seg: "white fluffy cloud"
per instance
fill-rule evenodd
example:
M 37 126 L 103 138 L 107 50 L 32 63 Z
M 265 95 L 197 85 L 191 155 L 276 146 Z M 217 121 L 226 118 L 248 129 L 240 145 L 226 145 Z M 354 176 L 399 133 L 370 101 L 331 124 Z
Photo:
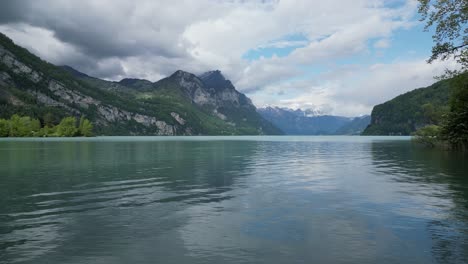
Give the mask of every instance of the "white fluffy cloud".
M 293 107 L 320 106 L 338 114 L 351 115 L 369 112 L 372 105 L 406 90 L 432 82 L 432 73 L 442 70 L 438 65 L 427 65 L 422 60 L 348 67 L 339 66 L 335 61 L 361 55 L 366 56 L 372 47 L 381 50 L 391 47 L 392 34 L 397 30 L 414 26 L 415 0 L 367 0 L 345 1 L 340 0 L 316 1 L 307 0 L 257 1 L 200 0 L 196 1 L 148 0 L 137 1 L 109 0 L 95 1 L 91 0 L 73 1 L 47 0 L 41 1 L 21 0 L 0 4 L 0 30 L 41 57 L 56 64 L 67 64 L 93 76 L 110 79 L 129 77 L 145 78 L 154 81 L 164 77 L 179 69 L 197 73 L 214 69 L 221 69 L 240 90 L 246 92 L 259 105 L 277 105 Z M 278 49 L 291 48 L 290 52 L 282 56 L 275 55 L 248 59 L 244 55 L 250 51 L 260 52 L 269 48 Z M 309 74 L 303 67 L 320 67 L 329 73 L 318 76 Z M 290 38 L 290 36 L 301 36 L 300 40 Z
M 385 64 L 376 64 L 369 66 L 361 66 L 357 65 L 342 67 L 317 75 L 310 79 L 293 80 L 267 86 L 261 91 L 256 91 L 253 102 L 260 106 L 271 105 L 296 108 L 321 108 L 330 114 L 348 116 L 357 116 L 370 113 L 374 105 L 382 103 L 401 94 L 414 89 L 427 86 L 435 82 L 434 77 L 443 73 L 446 68 L 453 68 L 457 66 L 453 61 L 437 62 L 428 65 L 425 60 L 417 60 L 397 61 Z

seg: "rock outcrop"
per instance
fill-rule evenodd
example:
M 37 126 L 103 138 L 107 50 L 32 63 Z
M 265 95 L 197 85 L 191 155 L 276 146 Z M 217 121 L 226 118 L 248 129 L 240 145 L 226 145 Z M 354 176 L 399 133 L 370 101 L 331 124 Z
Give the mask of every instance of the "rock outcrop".
M 27 113 L 41 120 L 48 112 L 59 118 L 71 115 L 79 117 L 84 115 L 95 124 L 96 134 L 115 135 L 173 135 L 218 134 L 228 135 L 235 134 L 275 134 L 281 132 L 257 114 L 251 101 L 243 94 L 237 91 L 229 80 L 225 79 L 219 71 L 208 72 L 199 77 L 193 74 L 179 70 L 170 76 L 154 83 L 147 80 L 127 78 L 117 82 L 108 81 L 93 77 L 67 66 L 55 66 L 44 61 L 15 44 L 0 32 L 0 108 L 5 110 L 0 113 L 0 118 L 8 117 L 17 112 Z

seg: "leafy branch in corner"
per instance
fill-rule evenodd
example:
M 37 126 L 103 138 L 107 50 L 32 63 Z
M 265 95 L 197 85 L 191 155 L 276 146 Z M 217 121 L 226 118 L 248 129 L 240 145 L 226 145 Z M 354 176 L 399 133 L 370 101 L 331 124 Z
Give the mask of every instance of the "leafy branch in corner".
M 435 26 L 435 32 L 433 36 L 434 44 L 432 50 L 432 54 L 428 60 L 429 64 L 437 60 L 448 60 L 453 58 L 462 68 L 455 70 L 446 70 L 446 73 L 439 78 L 447 78 L 455 76 L 467 71 L 468 67 L 468 6 L 468 0 L 419 0 L 420 3 L 418 11 L 421 15 L 421 21 L 426 21 L 425 30 L 426 31 Z

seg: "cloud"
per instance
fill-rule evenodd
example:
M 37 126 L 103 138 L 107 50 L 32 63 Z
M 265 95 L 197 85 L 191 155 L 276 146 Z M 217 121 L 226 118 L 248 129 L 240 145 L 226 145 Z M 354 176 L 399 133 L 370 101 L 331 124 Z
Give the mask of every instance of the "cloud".
M 389 48 L 390 46 L 390 40 L 387 38 L 381 38 L 383 39 L 379 39 L 374 45 L 375 48 L 381 48 L 379 49 Z
M 328 114 L 347 116 L 357 116 L 370 113 L 374 106 L 385 102 L 403 93 L 419 88 L 428 86 L 435 82 L 434 77 L 443 73 L 446 68 L 457 68 L 456 64 L 452 61 L 436 62 L 432 64 L 427 64 L 424 58 L 415 60 L 397 61 L 385 64 L 376 64 L 368 66 L 348 65 L 314 76 L 314 78 L 288 81 L 265 87 L 265 91 L 256 91 L 252 96 L 253 100 L 258 106 L 275 105 L 291 108 L 300 108 L 305 109 L 309 108 L 328 109 Z M 288 90 L 287 96 L 278 96 L 279 91 Z
M 59 65 L 66 64 L 93 76 L 114 80 L 129 77 L 145 78 L 154 81 L 169 75 L 177 69 L 198 73 L 219 68 L 242 91 L 247 93 L 260 105 L 281 105 L 293 107 L 320 106 L 335 109 L 329 111 L 349 115 L 369 111 L 373 103 L 420 84 L 432 82 L 431 71 L 439 71 L 438 66 L 423 64 L 422 59 L 412 64 L 408 61 L 352 63 L 341 65 L 340 60 L 368 57 L 374 47 L 382 51 L 391 48 L 390 41 L 397 30 L 408 29 L 415 25 L 416 0 L 399 0 L 390 2 L 382 0 L 367 0 L 345 1 L 339 0 L 317 1 L 306 0 L 288 1 L 240 1 L 206 0 L 191 1 L 153 0 L 130 1 L 118 0 L 91 0 L 71 1 L 49 0 L 38 1 L 28 0 L 4 1 L 0 4 L 0 31 L 5 33 L 18 43 L 45 59 Z M 243 55 L 252 50 L 262 54 L 262 49 L 280 49 L 289 48 L 290 52 L 281 56 L 271 55 L 252 60 L 245 59 Z M 311 73 L 308 68 L 318 68 L 321 74 Z M 356 93 L 365 93 L 368 99 L 364 99 Z M 402 67 L 420 67 L 407 70 Z M 378 89 L 367 84 L 379 85 Z M 290 36 L 302 36 L 298 40 Z M 411 79 L 411 73 L 418 77 Z
M 308 41 L 304 40 L 284 40 L 280 41 L 275 41 L 262 45 L 258 46 L 257 49 L 274 48 L 281 48 L 296 47 L 303 46 L 308 44 Z
M 47 29 L 31 26 L 24 24 L 13 24 L 11 25 L 0 25 L 0 31 L 5 33 L 16 41 L 20 43 L 29 50 L 38 55 L 44 60 L 53 62 L 58 65 L 71 65 L 79 69 L 84 72 L 90 73 L 94 76 L 106 76 L 111 78 L 125 75 L 124 69 L 122 65 L 122 61 L 117 57 L 108 57 L 98 60 L 89 54 L 84 53 L 74 45 L 64 42 L 62 42 L 55 38 L 53 32 Z

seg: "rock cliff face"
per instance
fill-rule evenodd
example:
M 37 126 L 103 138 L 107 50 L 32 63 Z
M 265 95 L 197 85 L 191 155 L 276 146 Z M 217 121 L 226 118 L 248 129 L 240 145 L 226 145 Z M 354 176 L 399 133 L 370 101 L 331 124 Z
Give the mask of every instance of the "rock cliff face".
M 177 71 L 169 77 L 155 83 L 146 80 L 134 79 L 125 79 L 119 82 L 112 82 L 92 77 L 69 67 L 57 67 L 43 61 L 26 50 L 16 45 L 0 32 L 0 117 L 8 117 L 14 113 L 25 114 L 41 119 L 46 113 L 52 113 L 59 118 L 69 115 L 80 116 L 84 115 L 94 122 L 97 134 L 148 135 L 182 135 L 205 134 L 251 134 L 278 133 L 279 131 L 255 112 L 255 108 L 247 97 L 235 90 L 234 86 L 217 71 L 205 74 L 200 78 L 188 72 Z
M 255 109 L 255 107 L 252 103 L 250 99 L 243 94 L 237 91 L 231 82 L 222 75 L 219 70 L 207 72 L 199 76 L 209 93 L 215 98 L 217 107 L 242 107 L 246 108 Z
M 200 79 L 193 74 L 179 70 L 168 78 L 173 80 L 181 89 L 184 93 L 186 97 L 193 101 L 196 104 L 200 106 L 209 105 L 215 105 L 215 98 L 211 97 L 211 95 L 205 89 L 203 84 Z
M 243 94 L 237 91 L 230 81 L 225 79 L 225 77 L 218 70 L 205 73 L 199 76 L 179 70 L 163 81 L 171 81 L 181 88 L 185 96 L 198 106 L 208 106 L 213 107 L 216 111 L 221 108 L 226 107 L 242 107 L 254 110 L 255 108 L 250 99 Z M 156 83 L 154 87 L 158 88 L 158 83 Z
M 172 75 L 153 84 L 153 88 L 137 92 L 151 98 L 157 97 L 162 94 L 173 93 L 177 94 L 181 100 L 186 102 L 199 109 L 204 113 L 217 120 L 216 122 L 222 122 L 228 126 L 222 129 L 242 131 L 241 134 L 281 134 L 282 132 L 262 117 L 256 112 L 256 108 L 248 97 L 236 90 L 232 83 L 223 76 L 220 71 L 210 71 L 199 76 L 179 70 Z
M 174 135 L 176 130 L 174 126 L 169 125 L 165 122 L 159 120 L 155 117 L 140 114 L 135 112 L 127 111 L 105 103 L 81 92 L 45 74 L 39 70 L 34 70 L 29 66 L 22 62 L 18 57 L 8 50 L 2 45 L 0 45 L 0 60 L 3 65 L 3 69 L 0 73 L 3 85 L 9 85 L 9 89 L 17 85 L 9 74 L 17 75 L 17 79 L 26 78 L 35 84 L 42 82 L 46 88 L 41 91 L 27 87 L 18 87 L 35 98 L 37 103 L 43 104 L 44 106 L 61 108 L 70 114 L 74 115 L 78 115 L 82 114 L 82 109 L 88 109 L 92 106 L 96 109 L 97 116 L 94 118 L 98 125 L 105 125 L 112 122 L 117 122 L 134 121 L 144 126 L 157 128 L 156 135 Z M 26 102 L 11 101 L 10 97 L 10 102 L 17 105 L 26 104 Z
M 15 74 L 20 74 L 25 76 L 33 82 L 38 83 L 42 78 L 41 74 L 39 72 L 35 71 L 17 59 L 15 55 L 2 46 L 0 44 L 0 61 L 7 67 Z

